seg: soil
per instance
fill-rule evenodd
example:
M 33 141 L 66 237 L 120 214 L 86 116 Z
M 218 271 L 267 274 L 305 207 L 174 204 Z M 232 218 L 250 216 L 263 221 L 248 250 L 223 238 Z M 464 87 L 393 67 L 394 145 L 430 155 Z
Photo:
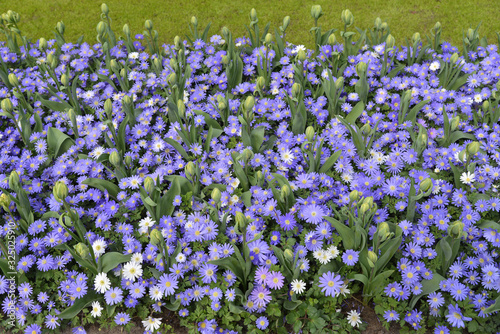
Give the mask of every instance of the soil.
M 345 302 L 347 305 L 343 307 L 346 314 L 347 312 L 354 309 L 361 313 L 361 317 L 362 321 L 368 325 L 366 329 L 361 333 L 366 334 L 396 334 L 400 333 L 400 326 L 396 324 L 391 326 L 389 330 L 386 330 L 383 326 L 374 310 L 371 306 L 365 306 L 358 300 L 362 298 L 361 296 L 357 296 L 357 298 L 351 298 Z

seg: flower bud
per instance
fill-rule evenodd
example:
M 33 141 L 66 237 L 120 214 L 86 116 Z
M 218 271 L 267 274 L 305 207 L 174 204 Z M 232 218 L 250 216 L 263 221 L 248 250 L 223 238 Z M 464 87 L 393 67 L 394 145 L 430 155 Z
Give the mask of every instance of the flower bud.
M 6 211 L 10 210 L 9 209 L 9 206 L 11 201 L 9 197 L 5 193 L 1 193 L 3 194 L 0 194 L 0 206 Z
M 155 186 L 155 183 L 152 177 L 149 176 L 145 178 L 144 183 L 144 188 L 147 192 L 147 193 L 151 194 L 154 190 Z
M 127 36 L 130 36 L 131 32 L 130 33 L 130 29 L 128 25 L 129 24 L 124 24 L 123 29 L 122 28 L 123 33 Z
M 312 126 L 308 126 L 306 129 L 306 137 L 307 141 L 312 142 L 314 140 L 315 132 L 314 127 Z
M 271 33 L 267 33 L 265 37 L 265 44 L 270 44 L 272 40 L 272 35 Z
M 153 25 L 152 21 L 148 19 L 148 20 L 145 21 L 145 25 L 144 25 L 146 30 L 150 30 L 153 29 Z
M 107 16 L 109 12 L 109 8 L 107 4 L 103 3 L 101 6 L 101 10 L 104 15 Z
M 89 252 L 89 248 L 85 244 L 81 242 L 74 246 L 74 248 L 76 252 L 81 258 L 85 258 L 88 256 Z
M 328 43 L 329 45 L 333 45 L 336 44 L 336 37 L 334 33 L 331 33 L 328 38 Z
M 395 43 L 395 38 L 390 34 L 389 34 L 386 39 L 385 44 L 385 50 L 387 50 L 394 47 Z
M 8 98 L 2 100 L 1 105 L 2 110 L 7 113 L 12 114 L 13 110 L 13 105 L 10 99 Z
M 373 197 L 369 196 L 370 197 L 366 197 L 363 203 L 367 204 L 370 208 L 373 206 Z
M 124 161 L 126 166 L 131 166 L 132 164 L 132 157 L 128 155 L 126 157 L 125 155 Z
M 298 98 L 301 92 L 301 85 L 298 83 L 294 83 L 292 86 L 292 97 L 294 98 Z
M 101 21 L 97 24 L 96 29 L 98 36 L 103 36 L 105 32 L 106 28 L 106 25 L 104 21 Z
M 63 73 L 61 76 L 61 80 L 60 80 L 63 85 L 63 86 L 68 87 L 69 85 L 69 79 L 67 75 L 68 74 Z
M 460 120 L 460 115 L 459 117 L 458 115 L 453 118 L 452 119 L 450 123 L 451 127 L 451 131 L 455 131 L 458 127 Z
M 112 119 L 112 103 L 111 99 L 107 98 L 104 104 L 104 109 L 108 118 L 108 119 Z
M 342 77 L 340 77 L 336 80 L 335 85 L 336 89 L 338 90 L 342 88 L 344 84 L 344 78 Z
M 172 73 L 167 76 L 167 81 L 170 86 L 173 86 L 177 81 L 177 77 L 176 73 Z
M 62 202 L 68 195 L 68 189 L 67 185 L 63 182 L 61 181 L 57 181 L 53 189 L 53 194 L 55 198 L 58 202 Z
M 197 27 L 198 23 L 198 21 L 196 17 L 194 16 L 192 16 L 191 19 L 191 24 L 196 27 Z
M 286 183 L 284 186 L 283 184 L 281 191 L 284 196 L 287 197 L 291 194 L 291 189 Z
M 343 10 L 341 14 L 341 18 L 345 26 L 346 25 L 348 27 L 352 25 L 354 23 L 354 19 L 353 15 L 349 9 L 345 9 L 347 10 Z
M 263 89 L 265 85 L 265 78 L 263 76 L 259 76 L 256 81 L 256 89 L 259 91 Z
M 175 36 L 174 39 L 174 45 L 176 50 L 179 50 L 181 47 L 181 40 L 179 36 Z
M 356 72 L 360 77 L 366 73 L 367 68 L 367 64 L 363 62 L 359 62 L 356 66 Z
M 238 211 L 237 213 L 236 211 L 235 217 L 236 225 L 239 231 L 243 231 L 246 227 L 247 223 L 247 220 L 245 216 L 242 212 Z
M 150 233 L 150 241 L 152 245 L 156 246 L 160 244 L 163 238 L 163 236 L 161 232 L 157 229 L 155 227 Z
M 178 112 L 181 118 L 183 118 L 185 115 L 186 108 L 184 103 L 183 100 L 179 99 L 177 102 L 177 106 Z
M 380 30 L 381 29 L 382 21 L 380 18 L 381 17 L 377 17 L 375 20 L 374 26 L 376 30 Z
M 467 152 L 470 156 L 474 156 L 479 150 L 480 148 L 480 144 L 478 141 L 474 141 L 474 142 L 467 144 L 466 148 Z
M 455 54 L 454 52 L 450 58 L 450 63 L 452 64 L 456 64 L 458 60 L 459 56 L 458 57 L 458 53 L 455 52 Z
M 297 54 L 297 58 L 299 61 L 303 61 L 305 60 L 307 56 L 305 51 L 301 49 L 302 50 L 299 50 Z
M 251 21 L 257 21 L 258 17 L 257 19 L 257 13 L 255 9 L 256 8 L 252 8 L 250 12 L 250 17 Z
M 121 163 L 121 159 L 120 154 L 116 151 L 114 151 L 110 153 L 109 160 L 112 165 L 116 167 L 119 167 Z
M 370 124 L 366 123 L 361 129 L 361 131 L 365 136 L 369 135 L 372 129 L 371 128 Z
M 496 87 L 497 91 L 500 91 L 500 80 L 496 83 Z
M 464 230 L 465 226 L 463 222 L 457 220 L 448 226 L 448 235 L 453 238 L 456 239 L 457 239 L 465 235 L 465 231 Z
M 460 151 L 458 155 L 458 157 L 461 162 L 465 162 L 467 153 L 467 150 L 465 149 L 461 151 Z
M 110 62 L 110 66 L 113 72 L 118 72 L 120 69 L 120 67 L 118 63 L 115 59 L 111 59 Z
M 19 84 L 18 78 L 17 77 L 14 73 L 10 73 L 8 76 L 9 83 L 13 86 L 18 86 Z
M 287 261 L 292 262 L 293 260 L 293 254 L 292 250 L 287 248 L 284 252 L 284 256 Z
M 379 237 L 381 242 L 385 241 L 390 234 L 390 228 L 387 222 L 382 222 L 378 227 L 378 237 Z
M 441 30 L 441 23 L 438 21 L 435 25 L 432 30 L 433 30 L 435 34 L 439 33 Z
M 368 255 L 367 259 L 370 267 L 373 268 L 375 267 L 375 264 L 378 259 L 378 257 L 376 253 L 372 251 L 368 251 Z
M 474 39 L 474 30 L 471 28 L 470 27 L 467 31 L 466 36 L 470 42 L 471 41 Z
M 255 103 L 255 98 L 252 96 L 248 96 L 245 101 L 244 104 L 244 110 L 247 112 L 252 111 L 253 108 Z
M 65 31 L 65 26 L 63 22 L 61 21 L 56 24 L 56 30 L 60 33 L 58 34 L 63 35 Z
M 283 31 L 286 30 L 290 22 L 290 16 L 287 16 L 283 19 L 283 23 L 282 27 Z
M 222 56 L 221 61 L 223 65 L 227 65 L 229 64 L 229 60 L 230 60 L 228 56 L 227 55 L 223 55 L 225 56 Z
M 264 180 L 264 176 L 262 172 L 263 171 L 258 170 L 255 175 L 257 182 L 258 185 L 262 185 Z
M 20 180 L 19 173 L 15 170 L 14 170 L 10 173 L 9 180 L 9 187 L 10 189 L 14 189 L 20 186 Z
M 482 105 L 482 108 L 485 113 L 489 111 L 490 104 L 488 100 L 485 100 Z
M 219 189 L 217 188 L 215 188 L 212 190 L 211 197 L 216 203 L 219 203 L 221 198 L 221 193 Z
M 320 5 L 313 5 L 311 9 L 311 15 L 315 21 L 316 20 L 317 20 L 323 15 L 322 8 Z
M 359 210 L 361 215 L 362 215 L 367 211 L 371 208 L 370 207 L 367 203 L 363 203 L 360 207 L 360 209 Z
M 187 177 L 192 179 L 192 178 L 195 174 L 195 166 L 193 162 L 191 161 L 189 161 L 186 165 L 185 170 L 185 174 L 186 172 Z
M 220 101 L 218 104 L 218 109 L 221 110 L 225 109 L 227 106 L 226 102 L 224 101 Z
M 433 185 L 432 180 L 429 178 L 425 178 L 420 184 L 420 190 L 425 193 L 429 191 L 429 189 L 432 189 Z
M 359 192 L 356 190 L 354 190 L 350 192 L 349 197 L 351 202 L 358 201 L 359 199 Z
M 421 39 L 421 37 L 419 33 L 417 32 L 413 34 L 412 38 L 412 42 L 413 44 L 418 43 L 420 43 Z
M 221 30 L 222 33 L 225 39 L 226 37 L 226 40 L 229 36 L 230 32 L 228 28 L 224 26 Z
M 45 51 L 47 47 L 47 40 L 44 38 L 40 38 L 39 41 L 38 45 L 40 50 Z

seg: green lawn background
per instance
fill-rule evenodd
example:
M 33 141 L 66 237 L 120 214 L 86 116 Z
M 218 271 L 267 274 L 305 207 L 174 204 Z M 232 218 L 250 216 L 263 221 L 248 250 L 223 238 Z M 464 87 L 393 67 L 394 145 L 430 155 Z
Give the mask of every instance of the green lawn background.
M 122 27 L 127 22 L 133 35 L 143 32 L 145 20 L 151 19 L 158 33 L 161 44 L 173 42 L 173 38 L 178 35 L 184 38 L 189 31 L 188 26 L 191 16 L 197 16 L 200 28 L 212 21 L 209 35 L 220 34 L 222 26 L 227 26 L 235 37 L 242 37 L 246 32 L 244 26 L 249 24 L 249 12 L 254 7 L 258 12 L 259 26 L 264 27 L 267 22 L 271 22 L 271 31 L 280 26 L 285 15 L 291 16 L 291 22 L 287 32 L 287 41 L 312 47 L 313 40 L 309 32 L 314 22 L 310 15 L 311 5 L 318 4 L 322 6 L 324 15 L 318 22 L 324 29 L 337 28 L 336 37 L 340 40 L 340 31 L 343 27 L 340 16 L 343 9 L 350 9 L 354 16 L 355 24 L 349 29 L 362 28 L 372 28 L 377 17 L 387 22 L 398 45 L 406 44 L 405 40 L 418 31 L 423 39 L 438 20 L 442 25 L 442 40 L 451 42 L 462 50 L 462 34 L 470 27 L 475 28 L 481 21 L 480 36 L 486 36 L 489 43 L 499 43 L 495 32 L 500 31 L 500 8 L 498 0 L 479 0 L 473 1 L 451 0 L 414 0 L 402 1 L 388 0 L 352 1 L 338 0 L 334 1 L 264 0 L 245 1 L 211 0 L 160 1 L 156 0 L 108 0 L 113 30 L 122 37 Z M 8 9 L 18 12 L 21 16 L 20 28 L 23 33 L 34 41 L 41 37 L 52 40 L 54 29 L 58 21 L 63 21 L 66 27 L 65 37 L 67 41 L 75 42 L 83 33 L 85 41 L 91 44 L 96 43 L 96 26 L 100 19 L 100 6 L 103 0 L 0 0 L 0 11 L 5 13 Z M 5 36 L 0 36 L 0 40 L 5 40 Z

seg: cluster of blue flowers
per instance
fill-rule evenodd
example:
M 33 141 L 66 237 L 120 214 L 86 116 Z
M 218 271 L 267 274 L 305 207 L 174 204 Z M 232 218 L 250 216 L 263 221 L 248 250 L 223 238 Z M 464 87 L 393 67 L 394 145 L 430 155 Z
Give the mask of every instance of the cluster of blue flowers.
M 247 37 L 234 40 L 243 64 L 241 84 L 228 88 L 227 40 L 217 34 L 206 41 L 184 42 L 186 64 L 191 68 L 180 103 L 169 100 L 175 70 L 171 63 L 179 54 L 180 46 L 162 45 L 163 58 L 146 52 L 142 35 L 136 35 L 135 51 L 129 52 L 122 40 L 109 50 L 109 56 L 129 71 L 120 79 L 111 69 L 103 45 L 65 43 L 57 47 L 55 39 L 26 48 L 19 55 L 0 43 L 1 64 L 16 78 L 15 91 L 0 82 L 0 98 L 11 102 L 12 110 L 3 102 L 0 116 L 0 189 L 15 196 L 8 179 L 16 171 L 35 218 L 24 232 L 19 223 L 19 208 L 4 196 L 0 216 L 2 237 L 6 238 L 13 223 L 16 227 L 17 272 L 23 277 L 15 298 L 9 297 L 6 276 L 0 275 L 0 296 L 5 314 L 14 306 L 17 322 L 28 333 L 41 333 L 42 328 L 55 329 L 65 322 L 58 314 L 82 299 L 97 295 L 89 316 L 102 317 L 102 303 L 116 307 L 117 314 L 108 314 L 118 326 L 129 324 L 139 303 L 160 314 L 169 305 L 180 301 L 179 317 L 188 317 L 202 300 L 207 300 L 218 318 L 198 322 L 200 333 L 212 333 L 219 328 L 218 311 L 229 304 L 258 315 L 255 325 L 259 330 L 271 330 L 265 308 L 283 296 L 300 300 L 303 290 L 319 289 L 326 299 L 346 294 L 358 269 L 360 251 L 344 249 L 334 227 L 324 217 L 353 205 L 352 192 L 378 203 L 368 235 L 373 236 L 380 222 L 397 223 L 403 232 L 403 241 L 391 264 L 396 270 L 385 283 L 384 296 L 403 302 L 419 302 L 418 310 L 384 310 L 385 321 L 404 320 L 412 329 L 420 329 L 426 316 L 436 317 L 436 331 L 447 334 L 451 327 L 462 328 L 473 318 L 488 317 L 486 310 L 500 293 L 499 232 L 500 124 L 489 117 L 485 104 L 499 106 L 500 55 L 496 44 L 477 48 L 466 57 L 451 60 L 458 49 L 445 42 L 437 50 L 427 49 L 422 61 L 381 76 L 385 44 L 364 46 L 335 77 L 327 60 L 343 53 L 343 44 L 322 45 L 317 52 L 287 43 L 281 58 L 266 46 L 253 47 Z M 357 64 L 367 64 L 368 99 L 356 123 L 376 129 L 370 150 L 361 156 L 348 127 L 330 112 L 330 101 L 317 90 L 326 81 L 344 80 L 339 116 L 348 117 L 362 98 L 354 89 L 359 79 Z M 59 217 L 67 203 L 87 228 L 85 236 L 97 260 L 112 251 L 132 256 L 108 272 L 92 273 L 77 262 L 72 252 L 60 246 L 66 244 L 88 257 L 91 250 L 81 247 Z M 148 191 L 147 178 L 154 179 L 163 194 L 178 177 L 197 185 L 207 197 L 180 192 L 171 199 L 172 214 L 155 219 L 145 207 L 152 204 L 140 192 Z M 314 133 L 295 133 L 290 103 L 298 73 L 304 78 L 303 101 Z M 242 244 L 248 248 L 251 287 L 243 305 L 237 295 L 249 282 L 243 283 L 235 272 L 215 262 L 239 254 Z M 124 100 L 130 101 L 138 112 L 122 133 L 126 149 L 121 159 L 129 174 L 120 176 L 111 160 L 120 126 L 127 117 Z M 245 144 L 242 133 L 250 126 L 241 115 L 249 96 L 254 96 L 252 128 L 262 127 L 265 147 L 258 151 Z M 67 110 L 49 109 L 47 101 L 70 103 L 70 86 L 64 84 L 62 76 L 78 81 L 76 92 L 82 111 L 73 120 Z M 43 128 L 32 131 L 26 144 L 17 118 L 24 98 L 32 106 L 30 124 L 35 126 L 37 113 Z M 444 66 L 462 66 L 460 73 L 468 76 L 456 89 L 443 89 L 438 76 Z M 407 220 L 412 186 L 419 187 L 427 179 L 432 180 L 430 195 L 416 201 L 414 218 Z M 439 242 L 448 236 L 459 245 L 451 264 L 442 266 Z M 303 279 L 290 281 L 275 247 L 292 251 L 289 257 Z M 63 153 L 54 154 L 48 134 L 54 128 L 71 138 Z M 411 107 L 427 99 L 414 122 L 398 117 L 406 93 Z M 50 292 L 38 285 L 39 272 L 63 272 Z M 309 152 L 317 154 L 321 166 L 337 151 L 341 154 L 328 171 L 312 170 Z M 390 50 L 390 70 L 407 61 L 408 48 Z M 445 144 L 448 120 L 459 116 L 453 130 L 468 136 Z M 194 143 L 187 143 L 179 132 L 186 124 L 199 135 Z M 90 178 L 110 181 L 117 185 L 117 192 L 85 182 Z M 345 266 L 341 274 L 332 270 L 317 272 L 336 258 Z M 142 319 L 148 333 L 159 329 L 161 318 Z M 414 134 L 420 125 L 428 131 L 422 151 Z M 52 74 L 40 70 L 50 54 L 57 56 Z M 69 191 L 63 201 L 53 193 L 55 183 L 63 183 Z M 257 81 L 261 67 L 269 67 L 269 83 L 263 87 Z M 162 244 L 152 236 L 159 230 L 170 259 L 162 258 Z M 180 119 L 170 117 L 174 107 L 184 108 Z M 280 175 L 288 181 L 288 187 L 274 187 Z M 199 176 L 195 179 L 187 166 L 195 162 Z M 128 81 L 129 90 L 120 89 L 117 79 Z M 436 289 L 422 291 L 438 277 Z M 50 87 L 58 87 L 57 97 L 49 95 Z M 221 127 L 217 136 L 211 133 L 215 123 Z M 283 200 L 290 193 L 295 197 L 293 204 Z M 107 100 L 113 113 L 107 116 Z M 154 65 L 161 58 L 161 71 Z

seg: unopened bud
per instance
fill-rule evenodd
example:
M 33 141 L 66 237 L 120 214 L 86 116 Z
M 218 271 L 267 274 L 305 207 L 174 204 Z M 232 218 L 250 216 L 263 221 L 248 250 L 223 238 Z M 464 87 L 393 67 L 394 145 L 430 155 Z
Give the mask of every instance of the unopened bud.
M 193 162 L 191 161 L 190 161 L 186 164 L 185 171 L 187 177 L 188 175 L 188 178 L 192 178 L 195 174 L 195 166 Z
M 8 76 L 9 83 L 13 86 L 18 86 L 19 84 L 18 78 L 17 77 L 14 73 L 10 73 Z
M 118 63 L 115 59 L 111 59 L 110 62 L 110 66 L 112 70 L 112 71 L 117 72 L 120 70 L 120 67 Z
M 89 248 L 85 244 L 81 242 L 74 246 L 74 248 L 76 252 L 81 258 L 85 258 L 88 256 L 89 252 Z
M 395 38 L 390 34 L 389 34 L 386 39 L 385 48 L 387 50 L 394 47 L 395 43 Z
M 167 81 L 170 86 L 174 85 L 177 81 L 177 77 L 176 73 L 172 73 L 167 76 Z
M 464 235 L 465 233 L 464 229 L 465 227 L 464 223 L 458 220 L 449 225 L 448 230 L 448 232 L 449 236 L 455 239 L 457 239 Z
M 379 30 L 381 29 L 382 21 L 380 18 L 381 17 L 377 17 L 375 20 L 375 21 L 374 25 L 375 29 Z
M 328 43 L 329 45 L 333 45 L 336 44 L 336 37 L 334 33 L 331 33 L 328 38 Z
M 163 238 L 163 236 L 161 232 L 157 229 L 155 227 L 150 233 L 150 243 L 155 246 L 159 245 L 161 242 Z
M 103 3 L 101 6 L 101 10 L 104 15 L 107 16 L 109 12 L 109 8 L 107 4 Z
M 270 44 L 272 40 L 272 35 L 271 33 L 267 33 L 265 37 L 265 44 Z
M 215 188 L 212 190 L 211 197 L 216 203 L 219 203 L 221 198 L 221 193 L 219 189 L 217 188 Z
M 259 91 L 263 89 L 265 85 L 265 78 L 263 76 L 259 76 L 256 81 L 256 89 Z
M 63 73 L 61 76 L 61 84 L 62 82 L 63 86 L 68 87 L 69 85 L 69 79 L 67 75 L 68 74 Z
M 132 157 L 128 155 L 124 158 L 125 165 L 130 167 L 132 164 Z
M 286 30 L 290 22 L 290 16 L 286 16 L 283 20 L 283 25 L 282 27 L 283 31 Z
M 343 87 L 344 83 L 344 79 L 343 77 L 339 77 L 335 82 L 335 86 L 337 90 L 341 89 Z
M 264 176 L 262 172 L 259 170 L 258 170 L 255 175 L 257 182 L 258 185 L 262 185 L 264 180 Z
M 9 197 L 9 196 L 4 193 L 3 193 L 1 194 L 0 195 L 0 206 L 6 211 L 10 210 L 9 209 L 9 206 L 11 201 Z
M 152 21 L 148 19 L 148 20 L 145 21 L 145 25 L 144 25 L 146 30 L 150 30 L 153 29 L 153 25 Z
M 245 216 L 242 212 L 238 211 L 237 213 L 236 211 L 235 217 L 236 225 L 238 229 L 240 232 L 244 230 L 246 228 L 247 220 Z
M 322 8 L 320 5 L 313 5 L 311 9 L 311 15 L 315 21 L 316 20 L 317 20 L 323 15 Z
M 55 198 L 58 202 L 62 202 L 68 195 L 68 189 L 67 185 L 63 182 L 61 181 L 57 181 L 53 189 L 53 194 Z
M 421 37 L 419 33 L 417 32 L 413 34 L 412 38 L 412 42 L 413 44 L 418 43 L 420 43 L 421 39 Z
M 292 97 L 294 98 L 298 98 L 301 92 L 302 87 L 301 86 L 299 83 L 294 83 L 292 86 Z
M 373 206 L 373 197 L 371 196 L 367 197 L 366 197 L 363 203 L 367 204 L 370 208 Z
M 47 40 L 44 38 L 40 38 L 39 41 L 38 45 L 40 50 L 45 51 L 47 47 Z
M 438 21 L 433 28 L 433 30 L 435 34 L 440 32 L 441 30 L 441 23 Z
M 378 257 L 376 253 L 372 251 L 368 251 L 368 256 L 367 258 L 369 265 L 371 268 L 375 267 L 375 264 L 378 259 Z
M 123 29 L 122 28 L 123 33 L 127 36 L 130 36 L 130 29 L 128 25 L 129 24 L 124 24 Z
M 297 54 L 297 58 L 299 61 L 303 61 L 305 60 L 307 56 L 305 51 L 301 49 L 300 49 Z
M 218 104 L 219 111 L 220 110 L 222 110 L 226 108 L 227 106 L 226 102 L 224 101 L 220 101 Z
M 107 98 L 104 104 L 104 109 L 109 119 L 112 119 L 112 114 L 113 108 L 111 99 Z
M 63 35 L 65 31 L 65 26 L 63 22 L 61 21 L 56 24 L 56 30 L 60 33 L 58 34 Z
M 315 131 L 313 126 L 308 126 L 306 129 L 306 137 L 307 141 L 312 142 L 314 139 L 315 135 Z
M 183 100 L 179 99 L 177 102 L 177 106 L 178 112 L 181 118 L 183 118 L 185 115 L 186 108 L 184 103 Z
M 361 214 L 363 214 L 370 209 L 370 207 L 367 203 L 363 203 L 360 207 L 361 208 L 359 210 Z
M 144 179 L 144 188 L 147 192 L 147 193 L 151 194 L 154 191 L 155 185 L 154 179 L 149 176 Z
M 452 119 L 450 123 L 451 127 L 451 131 L 455 131 L 458 127 L 460 120 L 460 115 L 459 117 L 458 115 L 453 118 Z
M 345 9 L 347 10 L 343 10 L 341 14 L 341 18 L 345 26 L 346 25 L 348 27 L 352 25 L 354 23 L 354 19 L 353 15 L 349 9 Z
M 223 65 L 227 65 L 229 64 L 229 60 L 230 60 L 228 56 L 227 55 L 223 55 L 225 56 L 222 56 L 221 61 Z
M 425 193 L 432 189 L 433 185 L 432 180 L 429 178 L 425 178 L 420 184 L 420 190 Z
M 13 110 L 13 105 L 10 99 L 8 98 L 2 100 L 1 105 L 2 110 L 7 113 L 12 114 Z
M 198 21 L 196 17 L 194 16 L 192 16 L 191 19 L 191 24 L 196 27 L 198 25 Z
M 485 100 L 482 105 L 482 108 L 485 113 L 489 111 L 490 104 L 488 100 Z
M 479 150 L 480 148 L 480 144 L 478 141 L 474 141 L 474 142 L 467 144 L 466 148 L 467 152 L 470 156 L 474 156 Z
M 250 17 L 251 21 L 257 21 L 258 17 L 257 19 L 257 13 L 255 9 L 256 8 L 252 8 L 250 12 Z
M 252 111 L 253 108 L 255 103 L 255 98 L 252 96 L 248 96 L 245 101 L 244 104 L 244 110 L 247 112 Z
M 351 202 L 358 201 L 359 199 L 359 192 L 356 190 L 354 190 L 350 192 L 349 197 Z
M 292 250 L 287 248 L 284 252 L 284 256 L 287 261 L 292 262 L 293 260 L 293 254 Z
M 121 163 L 121 159 L 120 154 L 116 151 L 112 151 L 109 157 L 109 160 L 112 165 L 116 167 L 119 167 Z
M 371 130 L 372 130 L 370 124 L 366 123 L 361 129 L 361 131 L 365 136 L 370 134 Z
M 291 194 L 291 188 L 286 184 L 282 187 L 281 191 L 284 196 L 287 197 Z
M 104 21 L 101 21 L 97 24 L 96 29 L 98 36 L 103 36 L 105 32 L 106 28 L 106 25 Z
M 359 62 L 356 66 L 356 74 L 357 72 L 358 76 L 361 76 L 365 74 L 367 69 L 367 64 L 363 62 Z
M 379 237 L 381 242 L 385 241 L 390 234 L 390 228 L 387 222 L 382 222 L 378 227 L 378 237 Z
M 9 180 L 9 188 L 11 189 L 15 189 L 20 186 L 20 177 L 18 172 L 14 170 L 10 173 Z
M 450 63 L 452 64 L 456 64 L 458 60 L 459 56 L 458 53 L 453 53 L 451 57 L 450 58 Z

